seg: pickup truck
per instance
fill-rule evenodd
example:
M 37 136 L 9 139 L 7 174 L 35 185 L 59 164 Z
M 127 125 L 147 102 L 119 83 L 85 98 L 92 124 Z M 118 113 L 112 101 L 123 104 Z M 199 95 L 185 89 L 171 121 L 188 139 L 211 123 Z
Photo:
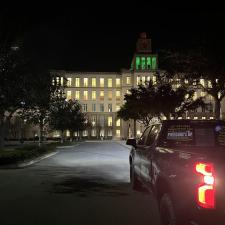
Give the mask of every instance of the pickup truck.
M 130 165 L 130 179 L 133 188 L 141 190 L 144 187 L 153 192 L 156 197 L 158 202 L 162 225 L 184 225 L 188 224 L 197 225 L 225 225 L 225 121 L 217 120 L 166 120 L 159 123 L 156 123 L 146 128 L 141 137 L 136 142 L 136 139 L 128 139 L 126 144 L 132 146 L 131 152 L 129 157 Z

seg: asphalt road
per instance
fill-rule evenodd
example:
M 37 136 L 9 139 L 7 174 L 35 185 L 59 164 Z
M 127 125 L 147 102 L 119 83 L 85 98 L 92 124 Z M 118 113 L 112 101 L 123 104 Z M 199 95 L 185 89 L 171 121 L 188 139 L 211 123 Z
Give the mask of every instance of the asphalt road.
M 159 225 L 159 218 L 155 199 L 151 194 L 138 192 L 131 190 L 129 183 L 129 165 L 128 161 L 129 149 L 115 142 L 87 142 L 74 147 L 60 149 L 59 153 L 38 163 L 23 169 L 0 169 L 0 224 L 3 225 Z

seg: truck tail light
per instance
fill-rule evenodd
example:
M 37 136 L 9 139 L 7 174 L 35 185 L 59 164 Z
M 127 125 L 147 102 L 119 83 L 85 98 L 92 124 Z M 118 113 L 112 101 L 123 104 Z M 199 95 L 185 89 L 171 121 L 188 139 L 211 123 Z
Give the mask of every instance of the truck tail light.
M 204 208 L 208 208 L 211 209 L 215 208 L 215 185 L 214 168 L 213 164 L 209 163 L 200 163 L 202 162 L 195 164 L 195 169 L 198 174 L 201 175 L 202 179 L 200 184 L 198 185 L 197 196 L 197 201 L 198 205 Z

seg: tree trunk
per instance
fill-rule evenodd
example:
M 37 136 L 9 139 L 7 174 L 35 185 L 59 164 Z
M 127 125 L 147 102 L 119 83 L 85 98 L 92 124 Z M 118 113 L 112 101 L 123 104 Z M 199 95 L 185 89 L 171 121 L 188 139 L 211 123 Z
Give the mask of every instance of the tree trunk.
M 43 141 L 43 124 L 44 123 L 40 122 L 39 127 L 39 145 L 40 147 Z
M 136 120 L 134 118 L 134 138 L 136 138 Z
M 214 98 L 215 102 L 214 115 L 216 120 L 222 119 L 221 118 L 220 113 L 221 105 L 221 101 L 218 99 Z
M 61 143 L 65 142 L 64 141 L 64 130 L 61 130 Z
M 2 115 L 0 115 L 0 148 L 3 148 L 5 143 L 4 142 L 5 133 L 4 132 L 4 126 L 5 128 L 4 124 L 5 126 L 4 121 L 4 116 Z

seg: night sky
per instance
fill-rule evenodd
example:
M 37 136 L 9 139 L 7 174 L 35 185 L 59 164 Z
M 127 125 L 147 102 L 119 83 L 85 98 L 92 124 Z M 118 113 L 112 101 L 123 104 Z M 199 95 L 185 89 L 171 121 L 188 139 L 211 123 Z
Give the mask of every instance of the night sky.
M 224 42 L 225 16 L 225 12 L 214 9 L 211 11 L 207 9 L 161 8 L 155 8 L 148 5 L 143 6 L 145 7 L 135 6 L 131 8 L 119 7 L 105 7 L 104 10 L 97 7 L 93 8 L 79 7 L 72 6 L 68 7 L 37 7 L 19 10 L 6 8 L 1 9 L 2 23 L 8 30 L 14 30 L 17 36 L 22 38 L 27 55 L 37 62 L 45 66 L 50 69 L 62 69 L 80 71 L 118 71 L 122 68 L 129 68 L 132 57 L 135 50 L 136 41 L 140 32 L 146 32 L 151 37 L 152 41 L 153 51 L 158 53 L 160 49 L 173 48 L 190 48 L 196 46 L 201 42 L 205 42 L 212 45 Z

